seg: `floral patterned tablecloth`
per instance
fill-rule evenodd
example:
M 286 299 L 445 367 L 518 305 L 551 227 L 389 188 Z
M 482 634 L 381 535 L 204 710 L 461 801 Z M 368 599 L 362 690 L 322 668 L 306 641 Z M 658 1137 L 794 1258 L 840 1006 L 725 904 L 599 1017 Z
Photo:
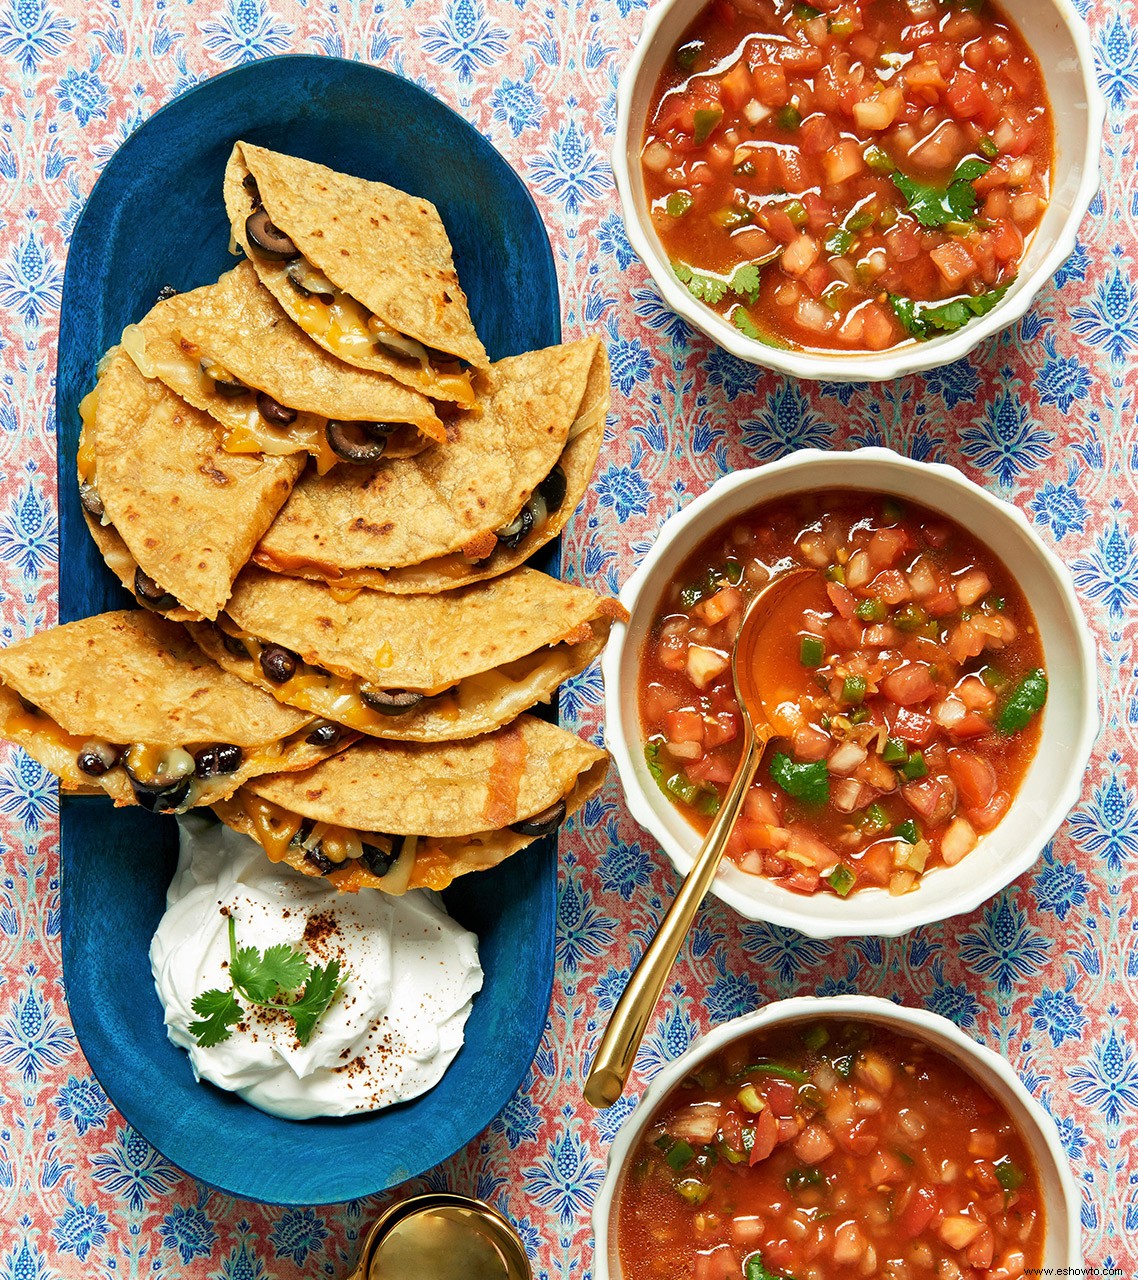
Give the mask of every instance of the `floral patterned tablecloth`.
M 715 900 L 705 904 L 646 1043 L 628 1100 L 598 1117 L 580 1099 L 581 1082 L 603 1021 L 675 886 L 671 867 L 626 813 L 615 778 L 563 836 L 556 983 L 547 1031 L 528 1079 L 491 1128 L 414 1188 L 453 1188 L 497 1202 L 520 1226 L 539 1278 L 591 1275 L 590 1212 L 609 1144 L 644 1079 L 710 1025 L 778 996 L 865 991 L 936 1010 L 1005 1055 L 1055 1119 L 1082 1188 L 1087 1261 L 1134 1274 L 1138 1263 L 1138 1166 L 1129 1153 L 1138 1129 L 1138 952 L 1130 897 L 1138 887 L 1138 671 L 1132 646 L 1138 586 L 1135 396 L 1138 391 L 1138 7 L 1133 0 L 1077 0 L 1089 21 L 1109 110 L 1101 188 L 1074 253 L 1022 323 L 948 369 L 879 386 L 805 385 L 762 373 L 712 348 L 665 308 L 625 239 L 608 163 L 616 82 L 642 23 L 644 0 L 21 0 L 0 3 L 0 621 L 4 643 L 55 622 L 57 569 L 54 380 L 58 312 L 68 237 L 99 171 L 129 133 L 163 103 L 230 65 L 292 51 L 361 58 L 409 76 L 460 110 L 501 149 L 538 199 L 557 255 L 567 336 L 599 330 L 609 345 L 614 375 L 613 413 L 593 489 L 564 540 L 567 577 L 615 592 L 668 516 L 727 470 L 769 461 L 796 447 L 886 444 L 920 458 L 951 462 L 1019 507 L 1071 567 L 1099 647 L 1104 728 L 1077 806 L 1034 870 L 971 916 L 898 939 L 821 943 L 773 926 L 743 922 Z M 60 976 L 57 795 L 49 774 L 7 746 L 0 751 L 0 1280 L 148 1275 L 256 1280 L 345 1273 L 381 1200 L 282 1211 L 224 1197 L 184 1176 L 123 1123 L 91 1075 L 70 1026 Z M 595 667 L 566 688 L 562 706 L 570 724 L 599 739 L 601 682 Z

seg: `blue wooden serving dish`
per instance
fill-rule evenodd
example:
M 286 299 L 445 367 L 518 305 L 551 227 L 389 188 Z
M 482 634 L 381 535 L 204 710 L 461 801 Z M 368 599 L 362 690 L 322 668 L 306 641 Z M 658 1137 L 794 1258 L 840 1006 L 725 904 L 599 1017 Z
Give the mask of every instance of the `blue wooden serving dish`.
M 522 182 L 483 137 L 447 107 L 413 84 L 374 67 L 327 57 L 284 56 L 240 67 L 198 86 L 155 114 L 117 152 L 96 184 L 71 240 L 63 292 L 58 381 L 61 622 L 128 605 L 129 599 L 106 569 L 83 524 L 75 474 L 79 401 L 94 383 L 96 362 L 127 325 L 143 316 L 164 284 L 183 290 L 213 281 L 233 263 L 222 197 L 222 174 L 233 142 L 241 138 L 400 187 L 434 201 L 443 215 L 476 328 L 493 360 L 560 341 L 560 310 L 553 258 L 541 218 Z M 66 992 L 77 1037 L 95 1075 L 124 1117 L 176 1166 L 229 1194 L 269 1203 L 311 1205 L 356 1199 L 391 1187 L 433 1167 L 480 1132 L 512 1095 L 533 1059 L 546 1021 L 552 985 L 556 892 L 556 846 L 550 839 L 488 873 L 464 877 L 443 895 L 453 917 L 478 935 L 485 982 L 468 1022 L 465 1045 L 439 1085 L 414 1102 L 358 1118 L 293 1122 L 272 1117 L 209 1085 L 195 1083 L 187 1055 L 168 1041 L 150 974 L 148 950 L 176 861 L 177 824 L 137 809 L 116 810 L 101 798 L 66 798 L 62 806 L 62 949 Z M 556 550 L 549 548 L 541 567 L 555 572 Z

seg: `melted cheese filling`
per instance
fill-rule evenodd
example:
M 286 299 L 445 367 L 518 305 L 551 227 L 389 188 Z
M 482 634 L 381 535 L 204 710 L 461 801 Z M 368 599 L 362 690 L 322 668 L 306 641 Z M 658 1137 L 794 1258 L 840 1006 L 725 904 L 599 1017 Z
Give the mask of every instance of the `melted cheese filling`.
M 437 715 L 451 721 L 480 714 L 498 723 L 503 710 L 511 717 L 545 696 L 577 670 L 576 657 L 578 646 L 561 643 L 523 657 L 487 672 L 465 677 L 453 685 L 415 691 L 432 700 L 429 706 L 422 704 L 401 715 L 386 715 L 369 707 L 360 694 L 360 677 L 333 673 L 324 674 L 303 663 L 289 680 L 271 687 L 278 699 L 325 719 L 337 721 L 359 731 L 384 736 L 385 729 L 413 722 L 424 715 Z M 258 664 L 263 642 L 239 629 L 223 614 L 217 623 L 228 634 L 241 641 L 253 662 Z M 497 708 L 500 714 L 487 715 Z
M 456 373 L 435 368 L 422 344 L 414 343 L 423 352 L 417 358 L 380 341 L 387 332 L 402 349 L 407 340 L 389 330 L 362 304 L 332 284 L 332 300 L 330 304 L 318 296 L 302 294 L 287 276 L 287 264 L 271 262 L 258 258 L 258 269 L 274 277 L 282 290 L 288 290 L 289 310 L 303 330 L 339 355 L 349 360 L 383 354 L 400 363 L 417 366 L 431 381 L 431 395 L 466 406 L 475 403 L 470 372 Z
M 123 760 L 130 758 L 130 773 L 120 763 L 98 776 L 85 774 L 78 766 L 78 754 L 87 743 L 102 740 L 68 734 L 58 723 L 42 712 L 26 710 L 11 690 L 0 686 L 0 736 L 19 745 L 57 776 L 68 790 L 101 788 L 117 799 L 125 788 L 133 794 L 132 777 L 144 786 L 169 785 L 192 774 L 193 754 L 212 743 L 197 743 L 174 748 L 147 743 L 109 744 Z M 188 794 L 177 811 L 214 802 L 233 792 L 244 778 L 276 770 L 292 746 L 312 730 L 308 724 L 290 738 L 244 750 L 242 764 L 236 771 L 207 778 L 192 777 Z

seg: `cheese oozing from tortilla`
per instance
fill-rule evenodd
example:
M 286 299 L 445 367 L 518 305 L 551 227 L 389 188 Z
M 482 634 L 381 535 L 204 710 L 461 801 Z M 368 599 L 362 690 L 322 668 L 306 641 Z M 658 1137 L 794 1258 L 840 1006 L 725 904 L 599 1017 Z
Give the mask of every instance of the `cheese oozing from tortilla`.
M 429 895 L 415 893 L 399 899 L 380 894 L 345 897 L 326 884 L 268 864 L 254 842 L 198 814 L 181 820 L 179 862 L 150 951 L 151 966 L 170 1041 L 188 1051 L 196 1077 L 233 1091 L 254 1107 L 295 1120 L 366 1112 L 414 1098 L 435 1085 L 460 1049 L 472 1000 L 483 982 L 475 937 L 453 922 Z M 228 989 L 230 919 L 239 945 L 264 951 L 282 945 L 300 950 L 311 965 L 338 961 L 344 986 L 317 1022 L 307 1045 L 300 1045 L 291 1020 L 242 1002 L 244 1017 L 224 1042 L 201 1047 L 191 1031 L 194 998 L 210 988 Z
M 416 721 L 424 710 L 453 722 L 464 719 L 468 726 L 464 736 L 486 731 L 550 696 L 550 692 L 582 667 L 577 658 L 580 644 L 588 644 L 594 639 L 591 626 L 587 636 L 554 644 L 493 669 L 463 677 L 454 684 L 428 689 L 407 689 L 421 694 L 425 700 L 399 715 L 385 714 L 369 706 L 361 695 L 362 678 L 351 673 L 339 673 L 298 662 L 296 673 L 284 682 L 265 685 L 280 701 L 376 737 L 407 736 L 398 729 Z M 260 656 L 266 642 L 241 630 L 223 613 L 216 622 L 220 630 L 242 644 L 251 661 L 260 668 Z

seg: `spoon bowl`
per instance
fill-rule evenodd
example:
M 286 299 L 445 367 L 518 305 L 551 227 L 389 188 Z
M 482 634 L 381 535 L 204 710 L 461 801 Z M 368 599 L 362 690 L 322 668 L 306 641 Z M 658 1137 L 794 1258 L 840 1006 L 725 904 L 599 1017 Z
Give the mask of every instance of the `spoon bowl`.
M 799 569 L 771 580 L 748 603 L 732 648 L 731 672 L 741 717 L 742 751 L 728 790 L 691 868 L 615 1008 L 596 1053 L 584 1090 L 585 1099 L 596 1108 L 608 1108 L 620 1098 L 647 1026 L 699 906 L 710 887 L 768 741 L 784 731 L 785 718 L 780 708 L 802 692 L 772 675 L 786 665 L 775 660 L 779 637 L 796 634 L 803 613 L 813 608 L 821 608 L 825 598 L 825 580 L 815 570 Z

